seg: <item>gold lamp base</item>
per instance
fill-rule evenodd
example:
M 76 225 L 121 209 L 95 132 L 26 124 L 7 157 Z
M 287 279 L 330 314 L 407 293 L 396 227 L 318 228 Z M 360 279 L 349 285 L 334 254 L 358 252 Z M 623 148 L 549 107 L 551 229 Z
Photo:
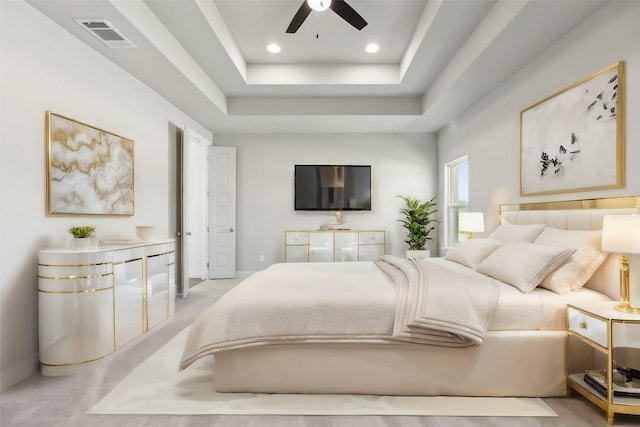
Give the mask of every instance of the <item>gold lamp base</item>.
M 639 314 L 640 312 L 640 308 L 633 307 L 628 304 L 628 303 L 623 302 L 613 307 L 615 310 L 627 313 Z
M 628 258 L 626 254 L 621 254 L 620 263 L 620 283 L 621 303 L 613 307 L 615 310 L 627 313 L 632 313 L 636 314 L 640 313 L 640 308 L 635 307 L 631 306 L 629 301 L 630 297 L 629 270 Z

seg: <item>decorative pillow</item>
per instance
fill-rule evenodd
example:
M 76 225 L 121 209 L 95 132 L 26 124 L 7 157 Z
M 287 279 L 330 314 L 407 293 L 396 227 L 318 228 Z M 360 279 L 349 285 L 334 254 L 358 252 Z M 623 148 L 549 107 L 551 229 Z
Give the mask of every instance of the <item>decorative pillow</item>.
M 497 227 L 488 237 L 488 238 L 501 240 L 505 242 L 517 241 L 520 242 L 527 242 L 532 243 L 541 233 L 546 225 L 542 224 L 535 224 L 521 225 L 505 223 Z
M 586 283 L 607 257 L 608 253 L 601 251 L 602 230 L 564 230 L 551 227 L 546 227 L 534 243 L 569 248 L 577 248 L 576 252 L 557 270 L 542 281 L 540 286 L 560 294 L 579 289 Z
M 445 256 L 445 259 L 453 261 L 474 269 L 488 256 L 499 247 L 503 243 L 501 240 L 493 239 L 469 239 L 448 250 Z
M 584 246 L 577 249 L 575 253 L 560 267 L 549 275 L 541 282 L 539 286 L 553 291 L 559 294 L 565 294 L 573 290 L 580 289 L 604 261 L 608 254 L 590 246 Z
M 511 285 L 525 293 L 531 292 L 542 280 L 570 257 L 577 250 L 570 248 L 564 248 L 521 242 L 505 242 L 476 267 L 476 271 L 488 275 Z

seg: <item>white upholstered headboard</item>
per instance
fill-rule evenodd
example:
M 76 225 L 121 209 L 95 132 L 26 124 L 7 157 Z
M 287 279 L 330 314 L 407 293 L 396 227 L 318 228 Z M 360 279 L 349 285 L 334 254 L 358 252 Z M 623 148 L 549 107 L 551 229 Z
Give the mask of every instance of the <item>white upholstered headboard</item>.
M 627 215 L 640 213 L 640 196 L 621 197 L 537 203 L 517 204 L 505 204 L 500 206 L 500 222 L 515 224 L 545 224 L 559 229 L 576 230 L 601 230 L 603 222 L 604 215 Z M 615 300 L 620 298 L 619 285 L 619 256 L 611 254 L 585 286 L 603 293 Z

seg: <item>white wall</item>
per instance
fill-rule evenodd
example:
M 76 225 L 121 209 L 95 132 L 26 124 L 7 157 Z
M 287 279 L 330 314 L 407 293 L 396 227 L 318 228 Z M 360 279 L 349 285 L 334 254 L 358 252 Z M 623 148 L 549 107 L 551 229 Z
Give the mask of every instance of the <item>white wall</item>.
M 372 166 L 372 212 L 345 212 L 343 216 L 351 229 L 383 229 L 387 231 L 387 252 L 402 256 L 407 248 L 402 227 L 398 221 L 403 202 L 395 196 L 402 194 L 425 200 L 437 193 L 437 156 L 435 135 L 422 133 L 397 134 L 342 134 L 214 135 L 214 145 L 237 147 L 237 270 L 256 271 L 276 262 L 284 262 L 284 232 L 288 229 L 317 229 L 336 217 L 330 213 L 304 212 L 294 212 L 294 165 L 298 163 L 339 164 L 367 164 Z M 263 263 L 258 262 L 260 254 L 266 258 Z M 438 247 L 435 241 L 431 248 Z
M 469 156 L 470 210 L 485 212 L 487 234 L 497 226 L 499 205 L 503 203 L 516 203 L 634 195 L 640 195 L 640 130 L 640 32 L 640 2 L 613 2 L 602 9 L 506 82 L 444 128 L 438 133 L 439 175 L 443 176 L 443 164 L 466 154 Z M 524 197 L 520 195 L 520 112 L 539 101 L 620 60 L 626 62 L 626 187 L 618 189 Z
M 108 61 L 25 3 L 1 1 L 0 5 L 2 62 L 1 67 L 1 205 L 0 226 L 2 238 L 0 249 L 0 350 L 0 387 L 5 388 L 35 371 L 38 351 L 37 275 L 38 249 L 68 245 L 68 236 L 65 230 L 74 225 L 95 225 L 98 235 L 129 233 L 134 236 L 136 224 L 155 225 L 157 234 L 167 236 L 172 229 L 173 205 L 168 201 L 176 199 L 171 176 L 175 173 L 171 140 L 175 135 L 175 128 L 171 131 L 170 122 L 179 127 L 187 124 L 205 135 L 212 135 L 130 75 Z M 45 113 L 48 109 L 134 140 L 135 176 L 135 213 L 134 217 L 47 216 L 45 194 Z

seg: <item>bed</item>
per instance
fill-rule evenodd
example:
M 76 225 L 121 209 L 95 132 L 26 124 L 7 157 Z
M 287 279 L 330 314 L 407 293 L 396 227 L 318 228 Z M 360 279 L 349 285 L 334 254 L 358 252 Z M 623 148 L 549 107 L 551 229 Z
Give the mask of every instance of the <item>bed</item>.
M 638 197 L 623 197 L 610 199 L 501 206 L 501 225 L 485 239 L 473 239 L 450 250 L 445 257 L 416 262 L 389 257 L 374 262 L 277 264 L 251 276 L 219 300 L 193 324 L 182 357 L 181 370 L 200 357 L 214 357 L 214 388 L 219 392 L 300 393 L 399 395 L 529 396 L 541 397 L 562 396 L 566 393 L 567 339 L 565 313 L 566 303 L 619 299 L 618 256 L 600 252 L 600 233 L 604 214 L 637 214 Z M 445 294 L 448 285 L 469 314 L 463 323 L 451 318 L 435 323 L 415 300 L 433 301 L 423 295 Z M 459 307 L 454 301 L 434 304 L 444 317 Z M 407 310 L 425 316 L 412 319 L 397 332 L 397 324 Z M 384 266 L 397 263 L 402 269 L 385 271 Z M 408 277 L 420 277 L 417 292 Z M 399 309 L 399 300 L 405 298 L 410 309 Z M 234 298 L 241 302 L 240 307 L 230 308 Z M 404 270 L 408 262 L 418 273 Z M 445 281 L 449 284 L 435 284 L 441 274 Z M 228 335 L 227 339 L 210 338 L 216 334 Z M 414 290 L 400 294 L 402 286 Z

